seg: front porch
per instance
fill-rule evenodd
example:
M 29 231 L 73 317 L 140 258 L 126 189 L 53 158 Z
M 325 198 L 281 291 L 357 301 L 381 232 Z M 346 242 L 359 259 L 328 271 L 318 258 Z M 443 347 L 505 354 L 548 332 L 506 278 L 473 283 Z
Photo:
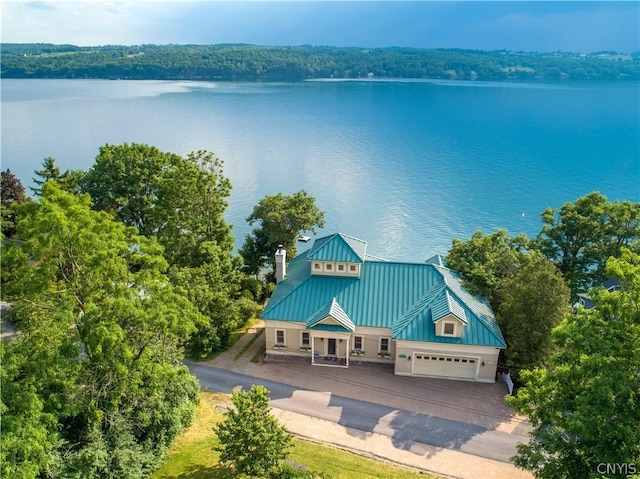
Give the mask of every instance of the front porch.
M 350 334 L 346 333 L 342 333 L 322 331 L 320 334 L 316 333 L 311 335 L 311 350 L 313 353 L 311 356 L 311 365 L 323 366 L 349 368 L 349 356 Z

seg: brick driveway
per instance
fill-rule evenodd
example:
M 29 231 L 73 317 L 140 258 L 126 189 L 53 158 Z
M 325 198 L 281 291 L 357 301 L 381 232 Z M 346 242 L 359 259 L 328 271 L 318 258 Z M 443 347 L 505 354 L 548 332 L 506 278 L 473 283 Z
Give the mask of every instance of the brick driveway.
M 331 393 L 337 395 L 420 413 L 427 414 L 480 426 L 489 429 L 522 435 L 524 439 L 530 427 L 526 419 L 517 415 L 505 404 L 504 397 L 507 393 L 506 385 L 502 383 L 489 384 L 439 379 L 395 376 L 391 365 L 378 366 L 352 363 L 349 369 L 319 366 L 298 362 L 266 362 L 252 363 L 250 359 L 259 354 L 264 347 L 264 338 L 261 334 L 241 357 L 234 359 L 238 353 L 256 334 L 263 325 L 259 324 L 246 334 L 231 349 L 211 361 L 211 365 L 253 376 L 285 383 L 306 389 Z

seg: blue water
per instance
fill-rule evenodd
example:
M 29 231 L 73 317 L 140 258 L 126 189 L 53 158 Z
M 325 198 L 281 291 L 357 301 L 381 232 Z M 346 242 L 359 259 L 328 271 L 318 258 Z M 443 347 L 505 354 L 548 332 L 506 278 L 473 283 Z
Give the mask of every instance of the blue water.
M 100 145 L 128 142 L 149 143 L 163 150 L 182 154 L 201 149 L 212 151 L 225 162 L 225 173 L 234 185 L 227 214 L 239 244 L 250 229 L 244 220 L 263 195 L 307 189 L 326 213 L 326 232 L 340 231 L 368 240 L 370 253 L 402 260 L 421 260 L 436 253 L 447 253 L 453 238 L 468 238 L 477 228 L 489 233 L 503 227 L 515 234 L 523 231 L 533 237 L 541 230 L 539 215 L 547 206 L 557 207 L 597 189 L 611 199 L 640 201 L 640 89 L 638 83 L 573 83 L 545 84 L 411 81 L 319 81 L 290 84 L 75 80 L 2 80 L 2 169 L 10 168 L 27 186 L 46 155 L 55 157 L 60 168 L 90 168 Z

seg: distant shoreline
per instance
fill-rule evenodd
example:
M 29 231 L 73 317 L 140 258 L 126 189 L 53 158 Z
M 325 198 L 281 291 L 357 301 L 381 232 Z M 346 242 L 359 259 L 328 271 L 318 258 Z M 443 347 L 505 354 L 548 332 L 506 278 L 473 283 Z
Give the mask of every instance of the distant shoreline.
M 578 80 L 585 81 L 640 81 L 640 51 L 629 54 L 606 52 L 587 54 L 556 52 L 546 53 L 497 50 L 425 49 L 392 47 L 369 49 L 346 47 L 317 47 L 313 46 L 281 47 L 246 45 L 154 45 L 81 47 L 70 45 L 1 43 L 3 61 L 0 67 L 1 78 L 170 80 L 205 81 L 293 82 L 311 80 L 359 80 L 404 79 L 451 81 L 517 81 L 549 82 Z

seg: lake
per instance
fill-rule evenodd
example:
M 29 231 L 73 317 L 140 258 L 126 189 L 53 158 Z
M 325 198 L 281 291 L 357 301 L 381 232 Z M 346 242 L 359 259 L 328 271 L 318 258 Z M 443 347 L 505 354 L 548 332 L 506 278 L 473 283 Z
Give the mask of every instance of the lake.
M 611 199 L 640 201 L 640 89 L 637 83 L 573 83 L 539 84 L 403 80 L 319 81 L 279 84 L 84 80 L 2 80 L 1 147 L 2 170 L 9 168 L 27 185 L 45 157 L 54 156 L 60 168 L 90 169 L 101 144 L 147 143 L 181 155 L 200 149 L 210 150 L 225 162 L 225 173 L 234 184 L 226 219 L 233 224 L 238 244 L 251 229 L 244 220 L 264 195 L 307 190 L 326 213 L 326 227 L 321 233 L 340 231 L 368 241 L 370 254 L 416 262 L 438 253 L 446 254 L 454 237 L 467 239 L 477 228 L 490 233 L 504 226 L 513 234 L 523 232 L 535 237 L 541 226 L 539 215 L 547 206 L 557 207 L 597 189 Z

